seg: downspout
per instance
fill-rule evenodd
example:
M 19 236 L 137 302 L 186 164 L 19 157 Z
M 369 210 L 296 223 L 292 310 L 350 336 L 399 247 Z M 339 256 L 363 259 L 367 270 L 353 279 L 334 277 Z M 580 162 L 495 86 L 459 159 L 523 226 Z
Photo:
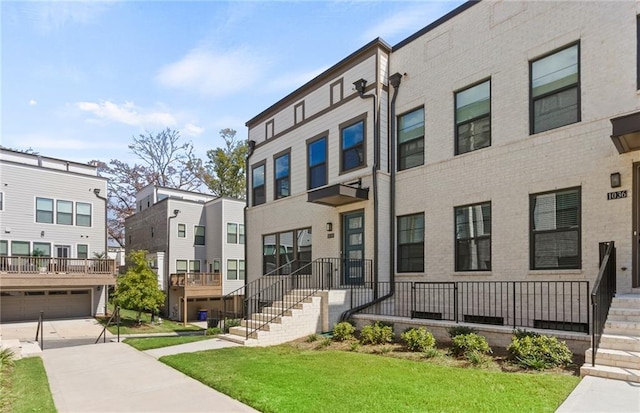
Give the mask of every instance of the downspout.
M 245 166 L 245 199 L 246 203 L 243 212 L 243 217 L 245 229 L 245 234 L 248 234 L 247 212 L 249 207 L 249 191 L 250 159 L 253 154 L 256 144 L 256 142 L 252 140 L 248 140 L 248 152 L 246 157 Z M 248 283 L 249 266 L 248 253 L 248 238 L 249 237 L 245 236 L 244 250 L 245 270 L 245 277 L 244 282 L 245 288 Z
M 100 199 L 104 202 L 104 210 L 105 210 L 104 214 L 105 218 L 104 225 L 105 234 L 104 239 L 104 248 L 105 260 L 108 256 L 107 252 L 108 250 L 108 232 L 107 228 L 108 222 L 107 198 L 100 196 L 100 192 L 101 192 L 100 188 L 94 188 L 93 192 L 96 197 Z M 108 290 L 107 285 L 103 285 L 105 297 L 104 310 L 105 317 L 107 315 L 108 307 Z M 67 161 L 67 170 L 69 164 Z

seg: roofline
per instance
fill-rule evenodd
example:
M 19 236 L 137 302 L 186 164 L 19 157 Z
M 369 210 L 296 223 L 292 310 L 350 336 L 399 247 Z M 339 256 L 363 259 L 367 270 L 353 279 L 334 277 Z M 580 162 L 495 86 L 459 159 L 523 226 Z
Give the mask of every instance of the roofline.
M 342 66 L 346 65 L 347 63 L 375 46 L 381 47 L 390 52 L 392 51 L 392 47 L 380 37 L 376 38 L 355 51 L 315 77 L 281 99 L 246 122 L 244 126 L 249 127 L 270 112 L 283 103 L 289 100 L 296 95 L 301 94 L 306 90 L 314 86 Z
M 422 29 L 406 38 L 398 43 L 392 47 L 392 51 L 394 52 L 415 40 L 425 34 L 460 14 L 466 10 L 481 2 L 483 0 L 469 0 L 462 4 L 453 10 L 441 17 L 431 23 Z
M 28 156 L 34 158 L 49 159 L 54 161 L 58 161 L 85 167 L 90 167 L 96 169 L 98 167 L 88 162 L 84 163 L 73 161 L 68 160 L 60 158 L 55 158 L 53 157 L 30 153 L 25 152 L 4 147 L 0 147 L 0 150 L 3 151 L 10 152 L 15 154 Z

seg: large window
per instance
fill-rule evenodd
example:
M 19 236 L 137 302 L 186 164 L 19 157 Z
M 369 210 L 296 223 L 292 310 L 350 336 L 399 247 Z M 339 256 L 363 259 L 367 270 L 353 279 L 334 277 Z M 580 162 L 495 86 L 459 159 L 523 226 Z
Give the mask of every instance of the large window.
M 279 199 L 290 195 L 290 153 L 286 153 L 282 155 L 275 158 L 274 162 L 275 192 L 275 199 Z
M 43 198 L 36 198 L 36 222 L 41 223 L 53 223 L 53 216 L 54 204 L 53 199 Z
M 490 79 L 479 84 L 470 87 L 456 93 L 455 98 L 456 140 L 456 146 L 455 153 L 460 154 L 490 146 L 491 142 L 491 102 Z
M 177 226 L 178 232 L 178 238 L 186 238 L 186 224 L 178 224 L 178 228 Z
M 531 269 L 581 269 L 581 244 L 580 240 L 581 204 L 581 194 L 580 187 L 551 192 L 530 195 L 530 220 L 531 234 L 530 238 L 531 252 Z
M 579 44 L 574 44 L 566 48 L 532 62 L 530 66 L 531 86 L 530 133 L 534 134 L 580 121 L 580 95 Z
M 401 273 L 406 272 L 424 272 L 424 213 L 405 216 L 401 216 L 397 218 L 397 228 L 398 256 L 397 271 Z
M 11 244 L 11 255 L 14 256 L 29 256 L 30 254 L 30 243 L 25 241 L 12 241 Z
M 400 116 L 398 123 L 398 170 L 403 170 L 424 164 L 424 108 L 421 108 Z
M 188 261 L 186 260 L 176 260 L 176 273 L 180 274 L 188 272 L 187 271 Z
M 364 119 L 341 129 L 341 172 L 344 172 L 364 166 L 365 162 L 364 139 Z
M 322 137 L 309 143 L 307 148 L 308 156 L 308 189 L 311 189 L 323 186 L 327 184 L 327 137 Z
M 195 226 L 194 231 L 194 245 L 205 245 L 205 227 L 203 226 Z
M 237 280 L 238 278 L 238 269 L 237 260 L 227 260 L 227 280 Z
M 491 270 L 491 203 L 484 203 L 458 207 L 454 208 L 456 230 L 455 235 L 456 242 L 455 247 L 455 271 L 487 271 Z
M 308 268 L 312 255 L 312 235 L 311 228 L 306 228 L 302 229 L 294 230 L 273 234 L 263 235 L 263 274 L 270 274 L 275 275 L 288 274 L 295 270 Z
M 36 250 L 40 251 L 40 255 L 46 257 L 51 257 L 51 244 L 49 243 L 35 242 L 33 244 L 33 252 L 34 254 Z
M 263 164 L 256 166 L 252 169 L 252 192 L 253 204 L 254 206 L 262 204 L 266 202 L 265 177 L 265 164 Z
M 227 243 L 232 244 L 236 244 L 238 241 L 238 225 L 235 223 L 227 223 Z
M 73 202 L 69 201 L 57 200 L 57 218 L 56 220 L 57 224 L 66 225 L 73 225 Z
M 77 247 L 77 258 L 80 259 L 87 259 L 88 257 L 88 245 L 84 244 L 78 244 Z
M 78 202 L 76 205 L 76 225 L 81 226 L 91 227 L 91 204 Z
M 190 260 L 189 263 L 189 272 L 192 273 L 201 273 L 200 260 Z

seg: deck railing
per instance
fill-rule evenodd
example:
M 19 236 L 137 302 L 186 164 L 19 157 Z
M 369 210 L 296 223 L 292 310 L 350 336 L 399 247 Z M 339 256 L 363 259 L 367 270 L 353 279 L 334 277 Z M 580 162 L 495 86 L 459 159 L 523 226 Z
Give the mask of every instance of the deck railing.
M 616 291 L 616 250 L 614 241 L 599 244 L 600 254 L 600 268 L 591 294 L 592 320 L 592 324 L 591 328 L 592 334 L 592 366 L 595 366 L 596 355 L 604 328 L 612 300 Z
M 104 274 L 115 275 L 116 271 L 115 259 L 93 259 L 71 258 L 38 257 L 22 256 L 0 256 L 0 273 L 17 274 Z
M 221 287 L 221 273 L 181 273 L 179 274 L 171 274 L 170 279 L 170 286 L 181 286 L 196 287 L 200 286 L 205 287 Z

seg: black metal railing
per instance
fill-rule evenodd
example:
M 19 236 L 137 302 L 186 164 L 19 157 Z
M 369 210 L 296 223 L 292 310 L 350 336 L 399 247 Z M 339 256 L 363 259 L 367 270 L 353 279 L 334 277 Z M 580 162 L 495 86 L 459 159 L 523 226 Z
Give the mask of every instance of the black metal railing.
M 117 330 L 117 342 L 120 342 L 120 307 L 116 306 L 114 311 L 109 319 L 105 325 L 100 335 L 96 340 L 94 344 L 97 344 L 102 337 L 105 344 L 106 343 L 107 333 L 107 328 L 113 321 L 115 319 Z
M 596 355 L 604 329 L 610 306 L 616 291 L 616 250 L 614 241 L 599 243 L 600 261 L 600 268 L 591 293 L 592 321 L 591 329 L 592 339 L 592 366 L 595 366 Z

